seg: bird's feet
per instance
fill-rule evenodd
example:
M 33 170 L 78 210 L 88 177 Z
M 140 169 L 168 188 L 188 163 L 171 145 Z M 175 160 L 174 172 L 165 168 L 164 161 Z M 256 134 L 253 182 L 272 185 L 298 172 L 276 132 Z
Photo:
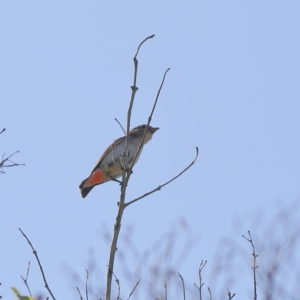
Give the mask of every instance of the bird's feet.
M 112 177 L 111 176 L 111 180 L 117 182 L 121 185 L 123 184 L 122 181 L 116 179 Z

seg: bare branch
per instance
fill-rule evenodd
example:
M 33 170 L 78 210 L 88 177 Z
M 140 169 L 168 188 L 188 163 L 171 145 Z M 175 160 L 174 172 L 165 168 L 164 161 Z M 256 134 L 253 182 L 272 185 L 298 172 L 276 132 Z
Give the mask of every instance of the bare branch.
M 128 300 L 129 300 L 132 295 L 137 287 L 140 281 L 140 279 L 136 284 L 132 291 L 127 299 Z
M 256 266 L 256 260 L 258 256 L 255 251 L 255 249 L 251 235 L 250 231 L 248 229 L 248 232 L 249 238 L 248 238 L 243 235 L 241 236 L 243 237 L 251 244 L 253 251 L 252 255 L 253 257 L 253 265 L 252 267 L 253 271 L 254 289 L 254 300 L 257 300 L 257 291 L 256 286 L 257 288 L 256 273 L 256 268 L 257 270 L 258 266 Z
M 229 300 L 233 299 L 236 294 L 234 293 L 235 294 L 231 294 L 231 293 L 228 288 L 228 300 Z
M 143 40 L 138 47 L 135 55 L 133 61 L 134 59 L 134 73 L 133 86 L 131 86 L 132 91 L 131 100 L 129 105 L 127 121 L 127 134 L 129 133 L 130 129 L 130 127 L 131 113 L 134 100 L 135 94 L 138 89 L 136 85 L 137 78 L 138 64 L 137 56 L 139 52 L 141 46 L 149 39 L 154 37 L 156 35 L 151 35 Z
M 28 282 L 27 282 L 29 274 L 30 266 L 30 262 L 29 260 L 28 264 L 26 276 L 25 279 L 22 275 L 21 277 L 23 281 L 26 286 L 30 296 L 31 298 L 32 296 L 30 289 L 28 285 Z
M 115 121 L 118 123 L 122 130 L 124 134 L 125 136 L 126 134 L 126 133 L 123 127 L 120 122 L 119 122 L 117 118 L 115 118 Z
M 132 172 L 133 163 L 128 170 L 124 171 L 123 170 L 122 179 L 121 193 L 120 197 L 118 213 L 116 218 L 116 222 L 114 226 L 114 230 L 111 244 L 109 258 L 107 274 L 106 291 L 106 300 L 111 300 L 111 289 L 113 270 L 114 265 L 115 253 L 117 249 L 117 242 L 120 231 L 121 225 L 121 221 L 124 209 L 124 206 L 126 190 L 129 179 Z M 132 107 L 133 106 L 135 94 L 137 90 L 136 83 L 138 64 L 137 57 L 139 50 L 143 43 L 147 40 L 154 37 L 154 35 L 152 35 L 143 40 L 138 47 L 137 51 L 134 57 L 134 80 L 132 88 L 132 93 L 128 111 L 127 116 L 127 129 L 125 137 L 125 156 L 126 154 L 125 160 L 128 156 L 128 142 L 127 137 L 129 133 L 130 129 L 130 123 Z M 127 169 L 127 162 L 125 161 L 125 165 Z
M 208 290 L 210 295 L 210 300 L 212 300 L 212 294 L 210 288 L 208 286 Z
M 80 291 L 78 287 L 76 287 L 77 290 L 80 296 L 80 300 L 83 300 L 83 298 Z
M 157 95 L 151 112 L 149 118 L 148 116 L 148 121 L 146 127 L 141 141 L 137 151 L 135 154 L 135 155 L 131 164 L 131 170 L 138 156 L 141 151 L 142 147 L 145 137 L 147 131 L 149 126 L 152 119 L 153 114 L 159 97 L 161 89 L 162 89 L 165 79 L 167 73 L 170 69 L 169 67 L 165 72 L 159 89 Z
M 165 281 L 164 285 L 165 291 L 165 300 L 167 300 L 167 285 Z
M 120 284 L 119 280 L 116 276 L 114 272 L 113 273 L 114 278 L 115 276 L 115 280 L 117 284 L 118 288 L 118 292 L 116 300 L 119 300 L 120 298 Z
M 201 272 L 205 266 L 207 262 L 208 261 L 203 262 L 203 260 L 202 260 L 199 267 L 199 288 L 195 282 L 194 284 L 199 291 L 200 300 L 202 300 L 202 288 L 204 284 L 203 282 L 202 284 L 202 279 Z
M 56 300 L 49 287 L 48 283 L 47 283 L 45 275 L 41 264 L 37 254 L 37 251 L 36 251 L 28 238 L 20 228 L 19 229 L 20 231 L 23 235 L 29 244 L 33 251 L 33 253 L 35 256 L 39 265 L 43 278 L 45 284 L 45 288 L 47 289 L 51 296 L 53 300 Z
M 25 164 L 20 164 L 16 163 L 9 159 L 11 158 L 11 157 L 17 153 L 19 153 L 19 151 L 16 151 L 10 155 L 9 156 L 5 158 L 5 154 L 3 154 L 2 159 L 2 161 L 0 163 L 0 169 L 10 167 L 21 166 L 25 166 Z M 1 173 L 5 173 L 2 169 L 0 172 Z M 4 164 L 8 162 L 12 164 Z
M 89 273 L 87 269 L 85 269 L 86 271 L 86 300 L 88 300 L 88 281 Z
M 196 147 L 196 155 L 195 159 L 191 162 L 189 166 L 188 166 L 176 176 L 172 178 L 172 179 L 161 185 L 149 192 L 133 200 L 126 203 L 125 202 L 125 207 L 126 207 L 139 200 L 157 191 L 161 190 L 161 188 L 162 188 L 176 179 L 180 176 L 185 172 L 194 164 L 198 157 L 198 147 Z
M 183 299 L 185 300 L 186 299 L 185 296 L 185 287 L 184 280 L 180 273 L 178 271 L 178 274 L 181 279 L 183 287 L 183 297 L 184 295 Z
M 10 160 L 11 157 L 17 153 L 19 153 L 19 151 L 16 151 L 10 155 L 9 156 L 5 158 L 5 154 L 3 154 L 2 159 L 2 161 L 0 161 L 0 173 L 5 174 L 5 173 L 2 169 L 4 168 L 18 166 L 23 165 L 25 164 L 19 164 L 14 162 Z M 6 130 L 4 127 L 0 133 L 1 134 Z M 6 164 L 8 162 L 11 164 Z
M 137 56 L 140 48 L 143 44 L 145 42 L 149 39 L 155 37 L 154 33 L 153 35 L 149 36 L 143 40 L 140 44 L 137 49 L 137 51 L 134 57 L 135 60 Z

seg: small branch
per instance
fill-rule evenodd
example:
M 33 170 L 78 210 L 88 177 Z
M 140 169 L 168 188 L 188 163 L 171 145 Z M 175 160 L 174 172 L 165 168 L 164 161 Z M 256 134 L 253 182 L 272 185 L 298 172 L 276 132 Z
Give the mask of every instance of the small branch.
M 165 281 L 164 285 L 165 291 L 165 300 L 167 300 L 167 285 Z
M 157 93 L 156 99 L 154 103 L 154 105 L 152 109 L 151 113 L 149 117 L 150 121 L 149 120 L 149 124 L 152 119 L 153 114 L 156 107 L 157 102 L 162 88 L 164 83 L 167 72 L 171 69 L 169 68 L 165 71 L 162 82 L 161 83 L 160 87 Z
M 118 214 L 117 215 L 110 249 L 108 267 L 107 273 L 106 290 L 106 295 L 105 300 L 111 300 L 111 292 L 112 278 L 114 265 L 115 253 L 117 250 L 117 242 L 120 231 L 123 212 L 125 207 L 124 206 L 126 190 L 127 186 L 132 171 L 133 163 L 128 170 L 124 171 L 123 170 L 122 179 L 121 194 L 119 204 Z M 143 44 L 147 40 L 154 37 L 153 34 L 142 41 L 138 47 L 136 53 L 134 57 L 134 79 L 132 89 L 132 93 L 127 115 L 127 129 L 125 137 L 125 166 L 127 169 L 127 164 L 126 159 L 128 156 L 128 141 L 127 137 L 129 133 L 130 129 L 131 112 L 134 101 L 135 94 L 138 89 L 136 85 L 138 65 L 137 55 L 138 55 L 140 48 Z
M 127 134 L 129 133 L 130 129 L 131 112 L 132 110 L 135 94 L 138 89 L 136 85 L 137 79 L 138 63 L 137 56 L 139 52 L 141 46 L 149 39 L 153 38 L 156 35 L 151 35 L 144 39 L 139 45 L 137 49 L 137 51 L 133 59 L 134 61 L 134 73 L 133 86 L 131 86 L 132 92 L 131 99 L 128 111 L 127 124 Z
M 119 300 L 120 298 L 120 284 L 119 280 L 116 276 L 114 272 L 113 273 L 114 278 L 115 276 L 115 280 L 117 284 L 118 288 L 118 292 L 116 300 Z
M 39 265 L 43 278 L 45 284 L 45 288 L 47 289 L 51 296 L 53 300 L 56 300 L 50 289 L 46 280 L 46 278 L 41 264 L 37 254 L 37 251 L 36 251 L 28 238 L 20 228 L 19 229 L 20 231 L 23 235 L 29 244 L 33 251 L 33 253 L 35 256 Z
M 128 300 L 129 300 L 132 295 L 137 287 L 140 281 L 140 279 L 136 284 L 132 291 L 127 299 Z
M 86 271 L 86 300 L 88 300 L 88 281 L 89 273 L 87 269 L 85 269 Z
M 185 296 L 185 287 L 184 280 L 180 273 L 178 273 L 178 274 L 181 279 L 183 287 L 183 299 L 185 300 L 186 299 Z
M 256 275 L 256 268 L 257 270 L 258 266 L 256 266 L 256 260 L 258 256 L 255 251 L 255 249 L 251 235 L 250 231 L 248 229 L 248 232 L 249 238 L 248 238 L 243 235 L 241 236 L 243 237 L 251 244 L 253 251 L 252 255 L 253 257 L 253 265 L 252 267 L 253 271 L 254 289 L 254 300 L 257 300 L 257 291 L 256 286 L 257 288 Z
M 135 154 L 135 155 L 131 164 L 131 170 L 138 156 L 141 151 L 142 147 L 145 137 L 146 133 L 148 130 L 148 128 L 152 119 L 153 114 L 155 110 L 156 106 L 160 93 L 161 90 L 163 86 L 167 72 L 171 69 L 169 67 L 165 72 L 159 89 L 151 112 L 149 118 L 148 116 L 148 121 L 146 127 L 141 141 L 137 151 Z
M 212 294 L 210 288 L 208 286 L 208 290 L 210 295 L 210 300 L 212 300 Z
M 135 202 L 157 191 L 161 190 L 161 188 L 162 188 L 170 183 L 176 179 L 180 176 L 185 172 L 194 164 L 198 157 L 198 147 L 196 147 L 196 155 L 195 159 L 191 162 L 189 166 L 188 166 L 181 172 L 176 176 L 172 178 L 172 179 L 161 185 L 149 192 L 133 200 L 126 203 L 125 204 L 125 208 Z
M 9 157 L 4 158 L 5 154 L 3 154 L 2 159 L 2 161 L 0 163 L 0 169 L 9 167 L 20 166 L 25 166 L 25 164 L 20 164 L 16 163 L 9 159 L 12 157 L 12 156 L 18 153 L 19 153 L 19 151 L 15 151 L 15 152 L 8 156 Z M 12 163 L 8 165 L 6 165 L 4 164 L 7 162 Z M 0 173 L 5 173 L 5 172 L 1 170 Z
M 206 260 L 203 264 L 203 260 L 202 260 L 199 267 L 199 288 L 195 282 L 194 284 L 199 291 L 200 300 L 202 300 L 202 288 L 204 284 L 203 282 L 202 284 L 202 279 L 201 272 L 205 266 L 207 262 Z
M 19 151 L 15 151 L 14 153 L 5 158 L 5 154 L 3 154 L 2 159 L 2 161 L 0 163 L 0 169 L 6 168 L 9 167 L 19 166 L 23 165 L 24 167 L 24 164 L 19 164 L 14 162 L 10 160 L 11 157 L 17 153 L 19 153 Z M 1 135 L 6 130 L 4 127 L 0 133 Z M 6 173 L 2 170 L 0 170 L 0 173 L 4 174 Z M 8 162 L 12 164 L 5 165 L 5 163 L 7 163 Z
M 233 299 L 236 294 L 234 293 L 235 294 L 231 294 L 231 293 L 228 288 L 228 300 L 229 300 Z
M 119 122 L 117 118 L 115 118 L 115 121 L 118 123 L 122 130 L 124 134 L 125 136 L 126 134 L 126 133 L 123 127 L 120 122 Z
M 76 287 L 77 290 L 80 296 L 80 300 L 83 300 L 83 298 L 80 291 L 78 287 Z
M 26 286 L 30 296 L 31 298 L 32 296 L 30 289 L 28 285 L 28 282 L 27 282 L 29 274 L 30 266 L 30 260 L 28 263 L 27 271 L 25 279 L 24 278 L 22 275 L 21 277 Z

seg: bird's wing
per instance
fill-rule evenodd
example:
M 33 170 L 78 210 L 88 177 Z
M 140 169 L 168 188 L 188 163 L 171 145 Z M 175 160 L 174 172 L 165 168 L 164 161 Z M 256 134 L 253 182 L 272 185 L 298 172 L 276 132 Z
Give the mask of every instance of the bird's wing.
M 121 137 L 116 140 L 111 144 L 108 147 L 104 152 L 98 161 L 96 165 L 92 171 L 91 174 L 98 168 L 99 168 L 102 163 L 107 157 L 111 152 L 111 150 L 112 150 L 121 144 L 125 139 L 124 135 L 123 137 Z M 116 155 L 117 157 L 117 154 Z

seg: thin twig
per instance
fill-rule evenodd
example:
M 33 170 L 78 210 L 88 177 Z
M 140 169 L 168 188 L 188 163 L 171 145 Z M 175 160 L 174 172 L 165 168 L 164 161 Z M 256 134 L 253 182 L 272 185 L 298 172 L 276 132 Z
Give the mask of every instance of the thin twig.
M 183 299 L 185 300 L 186 299 L 185 296 L 185 287 L 184 280 L 180 273 L 178 271 L 178 274 L 181 279 L 183 287 Z
M 125 161 L 125 165 L 122 161 L 122 157 L 116 157 L 117 159 L 115 162 L 115 149 L 113 146 L 112 150 L 112 154 L 111 158 L 112 158 L 114 164 L 118 166 L 121 170 L 126 171 L 126 166 L 127 162 Z M 115 118 L 115 120 L 119 125 L 124 133 L 125 139 L 127 139 L 126 134 L 126 133 L 123 127 L 117 118 Z M 127 150 L 126 152 L 127 147 L 125 144 L 125 158 L 126 160 L 127 154 Z M 111 180 L 115 180 L 117 179 L 113 179 Z
M 77 290 L 80 296 L 80 300 L 83 300 L 83 298 L 80 291 L 78 287 L 76 287 Z
M 116 218 L 110 250 L 107 274 L 106 291 L 106 295 L 105 300 L 111 300 L 111 292 L 112 278 L 114 265 L 115 253 L 117 250 L 117 242 L 120 231 L 121 225 L 121 221 L 124 209 L 124 206 L 126 190 L 129 179 L 132 172 L 132 166 L 127 170 L 122 172 L 122 182 L 118 213 Z M 145 41 L 149 39 L 155 37 L 152 35 L 143 40 L 138 47 L 136 53 L 134 57 L 134 80 L 132 88 L 132 93 L 127 115 L 127 129 L 125 137 L 125 159 L 128 157 L 128 139 L 127 139 L 130 129 L 130 123 L 132 107 L 133 106 L 135 94 L 138 89 L 136 85 L 138 65 L 137 57 L 140 48 Z M 125 167 L 127 168 L 127 164 L 125 160 Z
M 119 300 L 120 298 L 120 284 L 119 280 L 116 276 L 114 272 L 113 273 L 114 278 L 115 276 L 115 280 L 117 284 L 118 288 L 118 292 L 116 300 Z
M 19 153 L 19 151 L 16 151 L 10 155 L 9 156 L 5 158 L 5 154 L 3 154 L 2 159 L 2 161 L 0 163 L 0 169 L 10 167 L 18 166 L 23 165 L 24 167 L 24 164 L 19 164 L 14 162 L 10 160 L 11 157 L 17 153 Z M 1 135 L 6 130 L 4 127 L 0 133 Z M 6 173 L 2 170 L 1 169 L 0 173 L 4 174 Z M 9 165 L 5 165 L 6 162 L 12 163 Z
M 129 300 L 132 295 L 137 287 L 140 281 L 140 279 L 136 284 L 132 291 L 127 299 L 128 300 Z
M 22 275 L 21 277 L 25 284 L 29 293 L 30 297 L 32 297 L 32 295 L 30 289 L 28 285 L 28 282 L 27 282 L 29 274 L 30 266 L 30 262 L 29 260 L 28 264 L 26 276 L 25 279 Z
M 196 147 L 196 155 L 195 159 L 191 162 L 189 166 L 188 166 L 182 171 L 177 175 L 170 180 L 154 189 L 152 191 L 148 192 L 141 196 L 133 200 L 126 203 L 125 202 L 125 207 L 126 207 L 139 200 L 157 191 L 161 190 L 161 188 L 162 188 L 176 179 L 180 176 L 185 172 L 194 164 L 198 157 L 198 147 Z
M 15 151 L 15 152 L 8 156 L 9 157 L 4 158 L 5 154 L 3 154 L 2 159 L 2 161 L 0 163 L 0 167 L 1 169 L 4 168 L 18 166 L 25 166 L 25 164 L 20 164 L 16 163 L 9 159 L 12 157 L 12 156 L 18 153 L 19 153 L 19 151 Z M 11 164 L 9 165 L 5 165 L 6 162 L 10 162 Z M 3 171 L 1 171 L 1 173 L 6 173 Z
M 236 294 L 235 293 L 231 294 L 231 291 L 230 293 L 229 289 L 227 289 L 228 291 L 228 300 L 229 300 L 233 299 Z
M 257 291 L 256 286 L 257 288 L 256 273 L 256 268 L 257 270 L 258 266 L 256 266 L 256 260 L 258 256 L 255 251 L 255 249 L 251 235 L 250 231 L 248 229 L 248 232 L 249 238 L 248 238 L 243 235 L 241 236 L 243 237 L 251 244 L 253 251 L 252 255 L 253 257 L 253 265 L 252 267 L 253 271 L 254 289 L 254 300 L 257 300 Z
M 203 282 L 202 284 L 202 279 L 201 272 L 205 266 L 207 262 L 208 261 L 203 262 L 203 260 L 202 260 L 199 267 L 199 288 L 195 282 L 194 284 L 195 286 L 199 291 L 200 300 L 202 300 L 202 288 L 204 284 Z
M 124 134 L 125 136 L 126 134 L 126 133 L 123 127 L 120 122 L 119 122 L 117 118 L 115 118 L 115 121 L 118 123 L 122 130 Z
M 43 278 L 45 284 L 45 288 L 47 289 L 51 296 L 53 300 L 55 300 L 55 298 L 46 280 L 46 279 L 42 266 L 38 257 L 37 252 L 34 248 L 27 236 L 25 235 L 23 231 L 19 228 L 20 231 L 26 239 L 29 244 L 31 247 L 39 265 Z
M 169 67 L 165 72 L 159 90 L 158 90 L 156 98 L 149 117 L 148 116 L 148 121 L 146 127 L 141 141 L 137 151 L 136 152 L 131 164 L 131 168 L 134 166 L 135 162 L 139 156 L 140 152 L 141 152 L 142 148 L 146 133 L 147 133 L 148 129 L 149 126 L 152 119 L 153 114 L 155 110 L 160 93 L 164 83 L 167 72 L 171 69 Z
M 212 300 L 212 294 L 210 288 L 208 286 L 208 290 L 210 295 L 210 300 Z
M 165 281 L 164 285 L 165 291 L 165 300 L 167 300 L 167 285 Z
M 135 55 L 133 59 L 134 61 L 134 73 L 133 86 L 131 86 L 132 92 L 131 98 L 128 111 L 127 124 L 127 134 L 129 133 L 130 129 L 130 127 L 131 113 L 134 101 L 135 94 L 138 89 L 136 85 L 137 79 L 138 63 L 137 56 L 139 52 L 141 46 L 149 39 L 153 38 L 156 35 L 151 35 L 146 38 L 140 43 L 138 47 Z
M 88 281 L 89 273 L 87 269 L 85 269 L 86 271 L 86 300 L 88 300 Z

